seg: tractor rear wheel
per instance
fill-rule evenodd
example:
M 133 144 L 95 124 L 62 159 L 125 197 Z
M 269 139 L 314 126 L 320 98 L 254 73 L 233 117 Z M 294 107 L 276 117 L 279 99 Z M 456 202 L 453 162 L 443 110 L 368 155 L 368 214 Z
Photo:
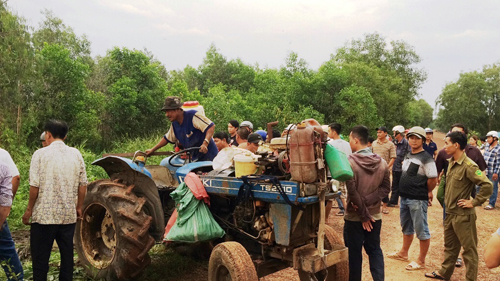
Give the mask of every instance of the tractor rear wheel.
M 225 242 L 217 245 L 212 251 L 209 262 L 208 277 L 208 281 L 258 281 L 258 277 L 251 257 L 242 245 L 236 242 Z
M 96 279 L 115 280 L 130 280 L 137 277 L 151 261 L 148 252 L 154 245 L 155 241 L 148 231 L 152 221 L 151 216 L 146 215 L 143 209 L 146 199 L 138 197 L 132 192 L 134 185 L 129 186 L 110 180 L 98 180 L 88 186 L 83 208 L 82 219 L 77 222 L 76 229 L 76 249 L 80 260 L 88 275 Z
M 349 280 L 349 270 L 348 261 L 343 261 L 330 267 L 325 270 L 318 272 L 314 274 L 317 280 L 336 281 L 345 281 Z M 324 248 L 328 250 L 333 249 L 333 245 L 339 244 L 343 245 L 344 244 L 341 238 L 330 225 L 325 225 L 325 233 Z M 311 278 L 311 274 L 305 271 L 299 270 L 298 272 L 300 281 L 307 281 L 314 280 L 316 279 Z

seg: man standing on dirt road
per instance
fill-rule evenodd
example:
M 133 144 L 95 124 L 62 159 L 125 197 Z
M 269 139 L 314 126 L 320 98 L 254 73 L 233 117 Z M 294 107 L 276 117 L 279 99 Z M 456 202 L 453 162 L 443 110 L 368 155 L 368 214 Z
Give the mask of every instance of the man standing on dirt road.
M 12 204 L 14 198 L 12 188 L 12 177 L 8 166 L 0 160 L 0 262 L 9 281 L 14 280 L 23 280 L 24 276 L 23 269 L 16 251 L 15 244 L 12 238 L 8 225 L 7 220 Z
M 369 257 L 370 269 L 372 277 L 374 281 L 384 281 L 384 259 L 382 250 L 380 246 L 380 234 L 382 222 L 382 215 L 380 211 L 381 201 L 390 192 L 390 177 L 386 162 L 378 155 L 374 154 L 367 146 L 369 131 L 365 126 L 355 126 L 351 131 L 349 138 L 349 143 L 351 148 L 354 153 L 349 156 L 349 161 L 353 170 L 354 174 L 353 178 L 346 182 L 347 190 L 347 196 L 346 213 L 344 217 L 344 239 L 346 247 L 348 247 L 349 265 L 349 281 L 362 281 L 362 248 L 364 248 Z
M 465 261 L 466 269 L 466 280 L 469 281 L 477 280 L 478 266 L 477 236 L 475 207 L 480 206 L 488 199 L 492 192 L 492 184 L 486 176 L 472 160 L 466 156 L 464 150 L 467 144 L 467 137 L 460 132 L 452 132 L 447 135 L 444 148 L 447 154 L 452 155 L 447 174 L 445 200 L 446 212 L 446 216 L 444 224 L 444 234 L 445 256 L 441 268 L 438 272 L 426 273 L 425 276 L 429 278 L 443 280 L 449 280 L 452 276 L 461 247 L 464 247 L 463 257 Z M 481 187 L 478 194 L 474 199 L 470 199 L 473 191 L 477 184 Z
M 389 207 L 394 207 L 399 205 L 399 186 L 400 180 L 402 173 L 402 164 L 405 157 L 410 151 L 410 146 L 409 148 L 408 142 L 403 136 L 405 130 L 403 126 L 399 125 L 392 129 L 393 132 L 394 142 L 396 146 L 396 158 L 393 165 L 392 174 L 392 183 L 391 194 L 389 202 L 387 205 Z
M 81 219 L 83 203 L 88 183 L 84 161 L 80 152 L 75 148 L 69 147 L 63 142 L 68 132 L 68 126 L 64 121 L 50 120 L 44 125 L 45 135 L 48 146 L 37 150 L 32 157 L 29 176 L 30 180 L 29 202 L 25 213 L 22 218 L 23 223 L 27 225 L 31 224 L 30 235 L 30 241 L 34 281 L 47 280 L 47 275 L 49 268 L 49 260 L 53 244 L 55 239 L 59 248 L 61 261 L 59 280 L 64 281 L 73 279 L 74 258 L 73 253 L 73 240 L 77 218 Z
M 164 136 L 153 148 L 146 150 L 146 154 L 149 156 L 158 149 L 169 143 L 174 143 L 179 142 L 185 150 L 192 147 L 200 147 L 199 151 L 194 151 L 192 154 L 194 160 L 201 161 L 212 161 L 219 151 L 212 137 L 215 131 L 214 123 L 202 114 L 195 110 L 189 110 L 185 111 L 181 108 L 183 104 L 178 96 L 170 96 L 165 99 L 164 105 L 161 110 L 165 112 L 166 117 L 172 122 L 172 124 L 169 130 Z
M 406 266 L 406 270 L 417 270 L 425 268 L 425 260 L 430 244 L 430 233 L 427 220 L 427 212 L 429 197 L 436 185 L 438 175 L 436 169 L 434 160 L 423 148 L 426 136 L 425 130 L 421 127 L 414 127 L 409 130 L 407 135 L 411 153 L 407 154 L 403 163 L 399 189 L 401 199 L 400 204 L 400 219 L 403 235 L 403 244 L 400 251 L 388 255 L 388 257 L 397 260 L 408 261 L 408 252 L 415 235 L 420 242 L 420 249 L 417 261 L 412 261 Z
M 374 153 L 378 155 L 387 162 L 389 171 L 393 168 L 393 164 L 396 158 L 396 147 L 392 142 L 387 139 L 388 131 L 385 126 L 380 126 L 382 127 L 377 128 L 377 139 L 372 144 L 372 149 Z M 386 208 L 389 201 L 389 197 L 387 195 L 383 200 L 382 212 L 387 215 L 390 211 Z

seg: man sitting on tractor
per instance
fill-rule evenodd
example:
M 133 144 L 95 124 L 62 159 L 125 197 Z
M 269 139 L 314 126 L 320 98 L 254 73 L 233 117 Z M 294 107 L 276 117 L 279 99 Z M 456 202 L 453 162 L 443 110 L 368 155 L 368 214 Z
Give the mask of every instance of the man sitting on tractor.
M 200 161 L 212 161 L 217 154 L 218 150 L 212 137 L 214 133 L 215 129 L 214 123 L 201 113 L 195 110 L 189 110 L 185 111 L 181 108 L 183 104 L 178 96 L 170 96 L 165 99 L 164 104 L 161 110 L 165 112 L 166 117 L 172 122 L 172 124 L 169 130 L 164 136 L 153 148 L 146 150 L 148 156 L 158 149 L 164 146 L 168 143 L 175 143 L 177 140 L 185 150 L 192 147 L 200 147 L 199 151 L 193 152 L 193 159 Z

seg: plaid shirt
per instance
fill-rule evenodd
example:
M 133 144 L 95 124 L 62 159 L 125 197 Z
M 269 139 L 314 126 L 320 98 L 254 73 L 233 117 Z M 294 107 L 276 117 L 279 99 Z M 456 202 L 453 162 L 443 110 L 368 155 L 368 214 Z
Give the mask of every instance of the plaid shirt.
M 490 150 L 490 148 L 489 144 L 487 144 L 484 151 L 484 159 L 487 165 L 486 173 L 488 176 L 492 176 L 493 174 L 497 174 L 499 173 L 500 163 L 500 145 L 498 144 Z

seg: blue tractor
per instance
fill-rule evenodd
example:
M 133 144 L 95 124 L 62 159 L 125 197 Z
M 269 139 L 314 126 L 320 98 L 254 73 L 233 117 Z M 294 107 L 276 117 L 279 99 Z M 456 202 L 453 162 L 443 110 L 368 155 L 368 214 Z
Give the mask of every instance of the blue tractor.
M 93 165 L 101 166 L 109 174 L 109 179 L 100 179 L 89 184 L 84 204 L 83 219 L 76 224 L 76 246 L 80 261 L 90 275 L 108 280 L 135 280 L 150 262 L 148 251 L 163 240 L 164 227 L 176 205 L 169 195 L 190 172 L 197 173 L 210 197 L 211 203 L 210 210 L 213 216 L 226 233 L 223 239 L 212 241 L 208 277 L 209 281 L 230 280 L 255 281 L 259 278 L 288 267 L 296 269 L 301 280 L 348 280 L 347 250 L 340 237 L 333 228 L 325 224 L 325 201 L 335 196 L 328 181 L 323 161 L 324 141 L 315 144 L 319 167 L 318 172 L 325 176 L 312 183 L 297 182 L 291 179 L 286 160 L 287 149 L 285 143 L 275 145 L 271 142 L 269 151 L 261 153 L 261 157 L 257 164 L 261 171 L 258 175 L 236 178 L 232 169 L 220 171 L 213 170 L 212 162 L 199 162 L 181 159 L 180 155 L 189 155 L 189 149 L 165 158 L 160 165 L 146 165 L 145 153 L 137 152 L 132 159 L 116 156 L 108 156 L 95 161 Z

